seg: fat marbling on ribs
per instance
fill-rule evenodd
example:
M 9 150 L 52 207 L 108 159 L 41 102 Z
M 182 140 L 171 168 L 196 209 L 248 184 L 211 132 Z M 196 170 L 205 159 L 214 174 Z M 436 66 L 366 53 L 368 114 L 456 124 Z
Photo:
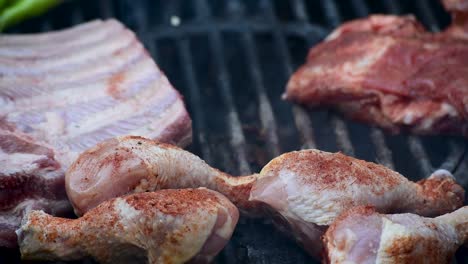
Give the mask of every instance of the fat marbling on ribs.
M 331 106 L 355 120 L 371 123 L 393 132 L 408 131 L 420 134 L 448 134 L 468 136 L 468 49 L 467 24 L 460 18 L 466 18 L 466 12 L 462 5 L 455 5 L 465 1 L 446 1 L 445 6 L 453 12 L 454 22 L 446 31 L 439 33 L 430 33 L 411 16 L 373 15 L 369 17 L 345 23 L 332 32 L 327 39 L 310 50 L 306 63 L 295 72 L 288 83 L 284 98 L 291 101 L 310 106 Z
M 191 139 L 191 121 L 180 95 L 171 85 L 133 33 L 117 21 L 112 19 L 104 21 L 97 20 L 60 31 L 27 35 L 0 35 L 0 226 L 0 247 L 17 245 L 14 230 L 19 224 L 24 210 L 42 209 L 54 214 L 63 213 L 68 207 L 64 187 L 64 172 L 80 152 L 107 138 L 127 134 L 140 135 L 180 145 L 187 145 Z

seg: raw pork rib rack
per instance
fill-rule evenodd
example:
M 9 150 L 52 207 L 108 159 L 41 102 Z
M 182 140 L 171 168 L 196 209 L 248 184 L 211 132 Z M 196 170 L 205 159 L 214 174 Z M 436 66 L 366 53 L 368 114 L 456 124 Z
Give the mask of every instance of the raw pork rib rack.
M 0 246 L 12 247 L 16 245 L 14 230 L 18 227 L 24 210 L 42 209 L 53 214 L 62 214 L 70 210 L 64 190 L 64 171 L 80 152 L 103 140 L 117 135 L 136 134 L 184 146 L 191 142 L 191 122 L 180 95 L 171 85 L 133 33 L 114 19 L 96 20 L 66 30 L 35 35 L 10 35 L 0 36 Z
M 314 1 L 298 0 L 196 0 L 192 1 L 176 0 L 105 0 L 99 1 L 81 0 L 66 2 L 47 15 L 11 30 L 16 33 L 38 32 L 64 28 L 97 18 L 115 17 L 134 30 L 173 84 L 184 96 L 194 124 L 193 143 L 190 150 L 215 167 L 234 175 L 245 175 L 258 171 L 270 160 L 282 153 L 303 148 L 315 147 L 328 152 L 340 151 L 351 156 L 386 165 L 416 181 L 427 176 L 436 168 L 444 168 L 453 172 L 458 182 L 468 188 L 468 160 L 465 154 L 465 140 L 453 137 L 426 137 L 402 135 L 390 135 L 378 129 L 343 119 L 338 115 L 325 110 L 309 111 L 280 99 L 287 82 L 293 72 L 305 61 L 309 48 L 317 44 L 343 22 L 376 13 L 391 14 L 412 14 L 428 28 L 435 31 L 445 28 L 451 21 L 438 0 L 318 0 Z M 301 248 L 278 232 L 270 223 L 263 220 L 241 220 L 230 242 L 217 259 L 217 263 L 269 263 L 276 264 L 315 263 Z M 19 263 L 17 252 L 6 253 L 0 250 L 0 263 Z M 457 264 L 468 263 L 468 250 L 462 249 L 457 252 Z

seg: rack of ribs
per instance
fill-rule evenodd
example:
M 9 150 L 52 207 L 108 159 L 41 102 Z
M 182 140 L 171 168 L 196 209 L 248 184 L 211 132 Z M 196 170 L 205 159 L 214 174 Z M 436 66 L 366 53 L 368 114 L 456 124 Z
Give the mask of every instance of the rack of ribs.
M 345 23 L 332 32 L 323 42 L 310 49 L 306 63 L 295 72 L 290 79 L 283 97 L 288 100 L 311 107 L 322 106 L 332 107 L 352 119 L 376 125 L 394 133 L 407 131 L 418 134 L 446 134 L 468 136 L 468 39 L 466 17 L 466 1 L 454 1 L 444 0 L 447 9 L 452 12 L 454 22 L 446 31 L 438 33 L 430 33 L 411 16 L 375 15 Z
M 43 209 L 50 213 L 61 214 L 70 209 L 64 190 L 64 172 L 80 152 L 105 139 L 128 134 L 140 135 L 179 145 L 187 145 L 191 139 L 191 121 L 180 95 L 171 85 L 133 33 L 115 20 L 97 20 L 60 31 L 28 35 L 0 35 L 0 231 L 0 247 L 13 247 L 17 244 L 14 231 L 18 226 L 25 209 Z

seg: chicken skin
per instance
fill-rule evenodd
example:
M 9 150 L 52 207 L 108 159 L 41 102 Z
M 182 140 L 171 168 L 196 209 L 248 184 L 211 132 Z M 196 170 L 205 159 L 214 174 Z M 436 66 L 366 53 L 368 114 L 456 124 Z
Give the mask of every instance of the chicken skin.
M 296 240 L 312 255 L 319 256 L 321 251 L 320 238 L 327 227 L 343 212 L 355 206 L 364 205 L 373 205 L 378 212 L 387 213 L 411 212 L 426 216 L 434 216 L 453 211 L 463 205 L 464 197 L 464 189 L 455 182 L 449 171 L 439 170 L 435 172 L 428 178 L 415 183 L 408 180 L 402 175 L 383 166 L 349 157 L 339 153 L 331 153 L 315 150 L 303 150 L 284 154 L 274 159 L 262 169 L 259 176 L 251 191 L 250 200 L 265 203 L 276 213 L 278 222 L 287 233 L 293 233 Z
M 466 242 L 468 237 L 468 206 L 451 213 L 434 218 L 427 218 L 412 214 L 402 214 L 386 215 L 378 213 L 371 207 L 356 207 L 346 212 L 335 221 L 326 232 L 324 237 L 325 251 L 325 262 L 334 264 L 345 263 L 349 264 L 356 263 L 363 264 L 380 263 L 419 264 L 417 263 L 434 264 L 451 263 L 452 258 L 459 246 Z
M 216 192 L 204 189 L 164 190 L 153 192 L 133 194 L 124 197 L 116 198 L 101 204 L 78 219 L 66 219 L 52 216 L 40 211 L 31 211 L 23 220 L 22 226 L 17 231 L 21 254 L 23 259 L 57 260 L 76 260 L 85 257 L 91 257 L 102 263 L 183 263 L 189 261 L 204 263 L 211 261 L 226 244 L 230 238 L 238 220 L 238 210 L 227 198 Z
M 124 194 L 170 188 L 186 188 L 205 187 L 218 191 L 226 196 L 242 211 L 250 215 L 272 216 L 282 229 L 293 235 L 310 254 L 318 256 L 322 249 L 320 237 L 337 216 L 351 207 L 362 205 L 371 205 L 376 207 L 379 212 L 386 213 L 412 212 L 427 216 L 435 216 L 455 210 L 463 205 L 464 191 L 454 180 L 449 172 L 441 170 L 436 172 L 427 179 L 414 183 L 397 173 L 383 166 L 349 157 L 339 153 L 330 153 L 317 150 L 304 150 L 287 153 L 275 158 L 263 168 L 259 174 L 238 177 L 234 177 L 211 167 L 198 157 L 179 148 L 138 137 L 120 137 L 106 141 L 83 153 L 66 173 L 66 183 L 67 193 L 77 213 L 83 213 L 104 201 Z
M 211 167 L 195 155 L 175 146 L 135 136 L 125 136 L 107 140 L 81 154 L 66 172 L 65 180 L 66 191 L 77 215 L 81 215 L 98 205 L 102 202 L 129 193 L 134 193 L 164 189 L 175 189 L 204 187 L 221 192 L 225 195 L 239 207 L 245 209 L 251 205 L 248 201 L 252 184 L 255 180 L 255 176 L 240 177 L 236 178 Z

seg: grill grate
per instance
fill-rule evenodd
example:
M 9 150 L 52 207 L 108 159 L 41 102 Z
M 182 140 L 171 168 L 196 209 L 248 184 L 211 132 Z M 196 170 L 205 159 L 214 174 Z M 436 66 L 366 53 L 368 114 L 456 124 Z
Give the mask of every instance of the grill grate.
M 328 32 L 346 20 L 378 12 L 399 14 L 414 13 L 430 30 L 438 30 L 448 24 L 449 20 L 437 0 L 394 1 L 353 0 L 345 1 L 264 0 L 252 1 L 245 0 L 141 1 L 82 0 L 67 2 L 46 16 L 31 21 L 11 31 L 16 32 L 34 32 L 62 28 L 95 18 L 116 17 L 136 32 L 174 85 L 184 96 L 194 122 L 194 141 L 190 150 L 204 158 L 211 165 L 234 174 L 245 174 L 257 171 L 271 159 L 281 153 L 302 148 L 318 148 L 328 151 L 340 151 L 353 156 L 383 164 L 398 171 L 414 180 L 425 177 L 435 168 L 444 168 L 453 171 L 459 182 L 468 188 L 468 176 L 464 175 L 468 168 L 468 159 L 465 154 L 467 145 L 463 139 L 446 137 L 421 137 L 402 135 L 393 136 L 385 134 L 381 130 L 343 120 L 340 116 L 326 110 L 310 111 L 280 100 L 287 79 L 304 60 L 309 47 L 323 39 Z M 230 243 L 218 258 L 219 263 L 308 263 L 313 262 L 301 249 L 277 232 L 268 220 L 250 220 L 242 219 Z M 4 254 L 0 253 L 0 263 L 18 262 L 16 254 Z M 468 263 L 468 252 L 461 250 L 457 256 L 458 263 Z M 179 18 L 180 25 L 173 24 Z

